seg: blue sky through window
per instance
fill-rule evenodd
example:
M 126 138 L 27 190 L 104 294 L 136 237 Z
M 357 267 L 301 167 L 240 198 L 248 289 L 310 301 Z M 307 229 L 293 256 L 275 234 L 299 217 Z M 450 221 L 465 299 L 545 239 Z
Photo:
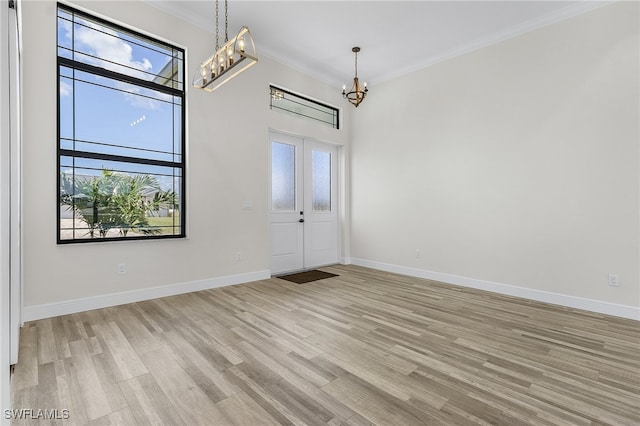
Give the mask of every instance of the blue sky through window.
M 96 153 L 182 163 L 182 98 L 167 92 L 149 89 L 125 82 L 67 67 L 61 66 L 59 83 L 60 139 L 60 148 Z M 182 70 L 183 53 L 179 50 L 143 39 L 59 9 L 58 14 L 58 56 L 148 81 L 162 81 L 157 76 L 172 75 L 167 71 L 175 68 Z M 180 175 L 180 168 L 151 166 L 85 158 L 81 160 L 76 158 L 74 163 L 61 162 L 62 172 L 72 172 L 75 164 L 75 174 L 99 175 L 102 168 L 132 173 L 154 173 L 164 189 L 179 192 L 180 185 L 176 186 L 176 174 Z M 169 87 L 183 90 L 183 81 L 169 80 Z

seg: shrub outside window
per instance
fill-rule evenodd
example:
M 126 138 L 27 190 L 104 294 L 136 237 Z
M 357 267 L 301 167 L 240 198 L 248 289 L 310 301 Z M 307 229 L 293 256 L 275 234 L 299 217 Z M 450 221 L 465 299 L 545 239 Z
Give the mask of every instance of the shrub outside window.
M 185 237 L 185 148 L 184 125 L 185 119 L 184 50 L 58 3 L 57 20 L 58 130 L 58 243 L 157 238 Z

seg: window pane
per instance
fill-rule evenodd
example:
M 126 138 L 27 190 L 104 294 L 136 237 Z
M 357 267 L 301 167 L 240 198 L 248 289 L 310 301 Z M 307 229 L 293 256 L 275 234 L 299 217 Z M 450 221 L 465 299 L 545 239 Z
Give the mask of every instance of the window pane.
M 272 145 L 272 210 L 285 211 L 293 211 L 296 209 L 295 200 L 295 146 L 283 143 L 273 142 Z
M 73 118 L 74 114 L 73 95 L 74 84 L 73 79 L 62 76 L 59 77 L 59 109 L 60 137 L 67 138 L 73 138 Z M 61 75 L 63 72 L 61 69 Z
M 141 166 L 138 172 L 131 171 L 127 172 L 97 167 L 102 164 L 96 161 L 93 166 L 69 168 L 62 165 L 60 172 L 60 239 L 115 238 L 166 235 L 181 235 L 181 228 L 179 207 L 181 203 L 180 197 L 181 179 L 179 169 L 166 167 L 162 169 L 158 168 L 159 174 L 151 174 Z M 105 164 L 117 167 L 118 163 Z M 136 165 L 130 165 L 131 170 Z
M 184 78 L 183 74 L 182 53 L 174 50 L 174 57 L 164 66 L 153 80 L 155 82 L 162 85 L 180 90 L 183 90 L 183 84 Z
M 59 17 L 58 35 L 59 51 L 71 44 L 74 52 L 73 60 L 149 81 L 162 78 L 166 81 L 172 82 L 178 75 L 174 73 L 174 66 L 181 67 L 181 58 L 174 57 L 174 49 L 161 43 L 154 43 L 132 34 L 109 27 L 85 17 L 80 17 L 76 15 L 73 20 L 73 25 Z
M 173 161 L 174 141 L 174 122 L 181 120 L 181 106 L 173 104 L 173 97 L 156 91 L 139 87 L 107 78 L 76 71 L 76 81 L 61 77 L 60 93 L 61 137 L 70 137 L 69 130 L 75 123 L 74 134 L 78 144 L 75 149 L 82 151 Z M 63 84 L 71 87 L 63 94 Z
M 323 212 L 331 210 L 331 153 L 320 151 L 312 151 L 312 208 L 314 212 Z
M 159 176 L 173 176 L 180 172 L 180 168 L 127 162 L 122 162 L 105 159 L 95 159 L 79 157 L 74 157 L 73 162 L 76 169 L 81 169 L 87 171 L 92 170 L 96 172 L 92 175 L 98 175 L 104 170 L 109 170 L 117 172 L 130 173 L 147 174 Z M 71 158 L 69 157 L 61 157 L 64 158 Z

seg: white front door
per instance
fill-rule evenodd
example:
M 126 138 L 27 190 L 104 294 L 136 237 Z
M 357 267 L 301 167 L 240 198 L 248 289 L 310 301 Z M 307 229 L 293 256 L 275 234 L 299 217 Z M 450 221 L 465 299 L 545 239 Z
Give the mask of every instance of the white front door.
M 338 257 L 337 150 L 335 146 L 271 132 L 271 270 L 273 274 L 295 271 L 337 263 Z
M 309 141 L 304 141 L 304 148 L 304 248 L 304 269 L 337 263 L 338 258 L 337 193 L 337 150 L 335 146 Z
M 302 180 L 303 144 L 302 139 L 271 133 L 271 140 L 271 266 L 272 274 L 304 269 L 304 228 L 303 224 L 304 218 L 303 209 L 304 209 Z

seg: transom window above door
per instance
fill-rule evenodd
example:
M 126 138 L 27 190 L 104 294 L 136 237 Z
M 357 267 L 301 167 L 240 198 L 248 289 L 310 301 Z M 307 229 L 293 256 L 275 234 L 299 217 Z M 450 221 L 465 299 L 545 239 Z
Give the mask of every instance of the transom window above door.
M 272 110 L 276 110 L 282 112 L 317 123 L 328 125 L 336 129 L 340 129 L 340 116 L 339 109 L 330 105 L 273 85 L 270 85 L 270 106 Z

